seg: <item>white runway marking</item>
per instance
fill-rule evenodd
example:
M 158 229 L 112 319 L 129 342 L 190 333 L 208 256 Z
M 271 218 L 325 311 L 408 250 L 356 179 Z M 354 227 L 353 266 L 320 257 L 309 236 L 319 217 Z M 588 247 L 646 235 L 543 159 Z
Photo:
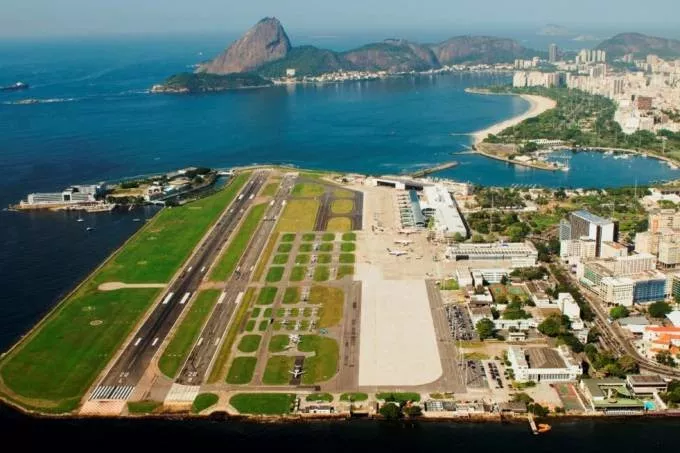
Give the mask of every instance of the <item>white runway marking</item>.
M 222 304 L 227 294 L 226 292 L 223 292 L 220 296 L 217 302 L 217 304 Z
M 140 338 L 137 338 L 136 342 L 135 340 L 134 346 L 138 346 L 142 339 L 142 337 L 138 337 Z
M 186 292 L 180 301 L 179 304 L 181 305 L 185 304 L 190 297 L 191 296 L 191 292 Z
M 169 303 L 169 302 L 174 295 L 175 294 L 171 292 L 165 297 L 162 303 L 162 304 L 166 305 L 165 304 Z
M 153 340 L 152 344 L 152 348 L 153 346 L 157 346 L 156 345 L 159 340 L 159 338 L 157 337 Z

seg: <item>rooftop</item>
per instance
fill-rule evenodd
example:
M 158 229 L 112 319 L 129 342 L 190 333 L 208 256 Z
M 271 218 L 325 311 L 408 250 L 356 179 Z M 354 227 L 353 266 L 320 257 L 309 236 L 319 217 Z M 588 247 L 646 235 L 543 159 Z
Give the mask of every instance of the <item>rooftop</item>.
M 650 384 L 664 386 L 666 385 L 666 381 L 665 381 L 658 375 L 628 375 L 627 378 L 628 382 L 632 385 L 637 385 Z
M 556 350 L 548 348 L 529 348 L 525 350 L 529 367 L 537 369 L 544 369 L 563 368 L 567 366 L 560 355 Z
M 580 217 L 592 223 L 599 225 L 607 225 L 612 223 L 612 221 L 601 217 L 584 210 L 581 210 L 571 213 L 575 216 Z
M 636 316 L 632 317 L 626 317 L 618 319 L 618 321 L 621 326 L 632 325 L 645 326 L 650 324 L 648 320 L 643 316 Z

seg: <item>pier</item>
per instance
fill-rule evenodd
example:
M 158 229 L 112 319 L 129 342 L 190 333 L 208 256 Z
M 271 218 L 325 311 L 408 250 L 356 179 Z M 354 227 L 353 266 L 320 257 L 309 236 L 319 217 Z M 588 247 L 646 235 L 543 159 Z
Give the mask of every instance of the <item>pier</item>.
M 439 172 L 448 169 L 456 167 L 459 163 L 455 161 L 450 161 L 452 162 L 443 163 L 435 166 L 422 169 L 410 174 L 411 177 L 416 178 L 423 177 L 433 173 Z

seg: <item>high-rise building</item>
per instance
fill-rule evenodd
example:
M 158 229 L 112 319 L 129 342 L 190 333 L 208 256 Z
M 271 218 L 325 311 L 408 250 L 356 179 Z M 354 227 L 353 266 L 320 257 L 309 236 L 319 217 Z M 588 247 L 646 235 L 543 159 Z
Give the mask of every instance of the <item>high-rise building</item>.
M 571 239 L 580 239 L 586 237 L 596 241 L 596 256 L 600 257 L 601 251 L 602 243 L 607 241 L 616 242 L 618 234 L 617 224 L 611 220 L 602 218 L 584 210 L 580 210 L 571 213 L 569 218 Z
M 553 43 L 554 44 L 550 44 L 548 52 L 549 54 L 549 63 L 554 63 L 559 60 L 558 59 L 558 47 L 557 45 Z

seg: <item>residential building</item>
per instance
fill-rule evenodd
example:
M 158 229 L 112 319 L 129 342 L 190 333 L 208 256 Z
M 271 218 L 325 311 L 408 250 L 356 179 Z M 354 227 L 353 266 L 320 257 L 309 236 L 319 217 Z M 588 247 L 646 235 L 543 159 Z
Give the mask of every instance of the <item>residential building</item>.
M 572 330 L 582 330 L 585 326 L 580 316 L 581 314 L 580 308 L 573 298 L 570 293 L 559 293 L 558 295 L 557 304 L 562 314 L 568 317 L 571 323 Z
M 558 52 L 559 50 L 557 45 L 553 43 L 549 45 L 548 53 L 549 55 L 549 59 L 547 60 L 551 63 L 554 63 L 558 61 Z
M 647 326 L 644 331 L 642 337 L 642 352 L 649 358 L 654 358 L 658 352 L 668 352 L 676 356 L 680 351 L 680 327 Z
M 601 249 L 600 256 L 603 258 L 607 258 L 624 257 L 628 256 L 628 248 L 622 244 L 617 242 L 609 241 L 603 241 L 601 245 Z
M 597 244 L 595 240 L 585 237 L 581 239 L 569 239 L 560 241 L 560 257 L 567 260 L 574 258 L 579 261 L 580 261 L 597 257 Z
M 572 357 L 567 347 L 563 345 L 555 349 L 543 347 L 522 348 L 514 347 L 508 348 L 508 359 L 514 372 L 516 380 L 520 382 L 534 381 L 535 382 L 556 382 L 573 381 L 580 377 L 582 373 L 581 365 Z
M 599 257 L 601 252 L 602 243 L 607 241 L 614 242 L 617 240 L 618 230 L 617 224 L 611 220 L 602 218 L 584 210 L 580 210 L 571 213 L 569 217 L 570 229 L 570 239 L 579 239 L 586 237 L 596 242 L 596 256 Z

